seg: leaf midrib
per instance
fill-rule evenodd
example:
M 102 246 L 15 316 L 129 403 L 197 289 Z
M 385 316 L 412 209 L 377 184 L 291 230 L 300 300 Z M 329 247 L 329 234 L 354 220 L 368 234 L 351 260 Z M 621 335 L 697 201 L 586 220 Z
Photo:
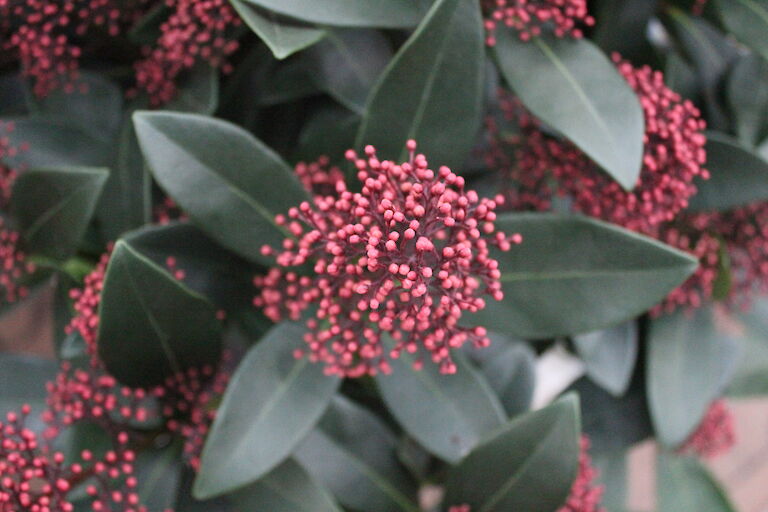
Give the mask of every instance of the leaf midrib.
M 661 272 L 665 272 L 685 268 L 685 265 L 670 265 L 659 267 L 639 269 L 608 269 L 593 271 L 568 271 L 532 272 L 510 273 L 502 274 L 500 281 L 505 282 L 558 280 L 575 279 L 583 279 L 629 275 L 655 274 Z
M 51 207 L 45 210 L 30 226 L 26 231 L 26 239 L 31 240 L 36 236 L 38 231 L 54 216 L 65 208 L 80 194 L 88 191 L 92 184 L 91 182 L 85 181 L 84 183 L 74 189 L 71 194 L 68 195 Z
M 164 139 L 197 164 L 199 168 L 214 179 L 220 181 L 233 195 L 237 197 L 249 206 L 272 226 L 281 232 L 287 235 L 289 234 L 288 230 L 275 222 L 275 214 L 270 212 L 249 195 L 239 188 L 232 182 L 221 174 L 214 171 L 202 160 L 192 153 L 188 151 L 174 139 L 170 137 L 150 123 L 147 123 L 156 134 Z

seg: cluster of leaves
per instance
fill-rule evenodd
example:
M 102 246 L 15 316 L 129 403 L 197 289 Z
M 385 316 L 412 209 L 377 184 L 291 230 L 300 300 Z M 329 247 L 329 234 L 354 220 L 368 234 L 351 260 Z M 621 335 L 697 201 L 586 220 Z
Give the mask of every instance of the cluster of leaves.
M 68 66 L 60 87 L 43 91 L 16 44 L 0 47 L 0 115 L 7 132 L 0 141 L 0 169 L 13 169 L 2 225 L 18 235 L 3 277 L 23 254 L 23 294 L 5 295 L 4 307 L 16 304 L 25 293 L 54 292 L 56 350 L 67 365 L 82 365 L 90 358 L 128 389 L 155 389 L 190 369 L 221 366 L 233 372 L 225 392 L 204 405 L 215 417 L 202 452 L 185 458 L 179 439 L 192 435 L 169 424 L 129 424 L 138 440 L 137 494 L 145 510 L 298 511 L 532 511 L 579 510 L 568 498 L 580 467 L 581 433 L 588 435 L 605 488 L 604 505 L 611 511 L 625 508 L 625 453 L 636 443 L 654 436 L 660 442 L 658 510 L 732 511 L 731 503 L 702 463 L 680 452 L 719 397 L 768 394 L 767 300 L 751 294 L 748 312 L 733 308 L 739 269 L 721 249 L 712 297 L 695 309 L 664 314 L 656 307 L 698 269 L 698 259 L 660 241 L 604 221 L 570 213 L 569 199 L 555 200 L 551 212 L 499 212 L 497 229 L 522 235 L 523 244 L 496 253 L 504 296 L 461 320 L 489 331 L 491 347 L 454 349 L 455 375 L 444 375 L 431 363 L 416 371 L 417 352 L 391 360 L 392 374 L 346 379 L 324 374 L 322 365 L 294 356 L 304 348 L 305 325 L 285 321 L 274 326 L 253 304 L 253 279 L 275 263 L 263 246 L 281 247 L 287 231 L 275 218 L 309 198 L 292 167 L 321 158 L 352 180 L 356 170 L 344 161 L 345 150 L 374 145 L 380 158 L 404 161 L 411 138 L 436 167 L 446 164 L 483 195 L 494 196 L 503 177 L 481 157 L 488 144 L 482 120 L 499 109 L 496 91 L 506 87 L 541 124 L 546 135 L 569 142 L 626 191 L 641 179 L 646 127 L 640 100 L 609 57 L 615 51 L 633 63 L 664 71 L 667 85 L 700 107 L 706 120 L 709 181 L 700 180 L 686 212 L 725 212 L 768 199 L 768 2 L 757 0 L 666 1 L 598 0 L 586 3 L 592 17 L 576 34 L 553 34 L 548 21 L 524 36 L 498 22 L 487 48 L 488 2 L 471 0 L 243 0 L 192 2 L 136 2 L 135 15 L 113 34 L 102 23 L 67 35 L 79 45 L 77 75 Z M 4 410 L 19 409 L 24 402 L 45 410 L 44 380 L 54 380 L 56 369 L 46 362 L 2 355 L 0 399 Z M 68 290 L 77 287 L 114 242 L 92 314 L 98 325 L 96 348 L 67 326 L 75 314 Z M 98 452 L 112 433 L 101 424 L 69 425 L 53 444 L 69 457 L 86 447 Z M 543 360 L 564 355 L 581 362 L 583 377 L 559 386 L 554 400 L 533 395 L 553 378 Z M 153 55 L 167 64 L 162 95 L 141 81 Z M 90 510 L 83 477 L 70 493 L 76 510 Z M 0 2 L 0 9 L 43 9 L 47 2 Z M 0 19 L 0 33 L 26 33 Z

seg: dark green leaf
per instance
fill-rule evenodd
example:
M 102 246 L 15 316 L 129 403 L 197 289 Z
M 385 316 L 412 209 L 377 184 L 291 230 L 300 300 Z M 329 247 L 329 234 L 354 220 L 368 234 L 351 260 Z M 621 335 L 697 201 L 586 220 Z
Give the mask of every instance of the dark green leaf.
M 9 156 L 6 160 L 10 165 L 21 166 L 26 168 L 58 166 L 107 166 L 111 163 L 112 151 L 112 145 L 104 142 L 65 120 L 36 118 L 13 119 L 14 130 L 7 134 L 11 145 L 17 148 L 28 147 L 29 151 L 20 151 L 14 156 Z
M 740 145 L 738 141 L 724 134 L 711 132 L 707 136 L 707 166 L 711 179 L 697 182 L 698 193 L 690 199 L 690 209 L 697 211 L 716 210 L 726 210 L 760 200 L 768 199 L 768 163 L 757 155 Z
M 306 435 L 322 415 L 340 383 L 338 378 L 324 375 L 322 365 L 310 363 L 307 359 L 295 360 L 293 351 L 304 346 L 304 329 L 296 325 L 284 323 L 271 330 L 247 355 L 232 378 L 203 451 L 201 467 L 194 488 L 194 495 L 199 498 L 207 498 L 240 488 L 258 479 L 280 464 Z
M 658 0 L 626 0 L 618 2 L 613 0 L 604 0 L 596 3 L 597 7 L 590 6 L 590 12 L 595 14 L 596 22 L 592 39 L 608 54 L 616 52 L 629 59 L 641 52 L 647 51 L 649 45 L 647 41 L 648 25 L 658 7 Z
M 455 375 L 441 375 L 438 366 L 427 359 L 422 370 L 416 371 L 412 366 L 416 358 L 413 354 L 404 353 L 397 359 L 392 361 L 393 374 L 389 375 L 377 375 L 376 380 L 383 399 L 389 410 L 404 428 L 429 451 L 449 462 L 456 462 L 472 450 L 483 437 L 503 423 L 505 417 L 502 406 L 484 378 L 465 361 L 461 353 L 452 354 L 458 369 Z
M 590 453 L 593 465 L 598 473 L 596 484 L 603 486 L 603 492 L 601 501 L 601 505 L 611 512 L 625 511 L 628 495 L 628 452 L 624 450 L 620 450 L 598 453 L 591 449 Z
M 128 117 L 124 122 L 119 135 L 109 177 L 104 187 L 104 191 L 97 208 L 100 232 L 104 241 L 114 241 L 127 231 L 139 227 L 151 221 L 151 177 L 145 167 L 132 122 Z
M 736 510 L 730 502 L 726 494 L 710 473 L 698 460 L 688 457 L 681 457 L 668 454 L 660 454 L 657 461 L 658 507 L 659 512 L 676 512 L 689 511 L 712 512 L 735 512 Z
M 693 316 L 683 313 L 662 317 L 653 321 L 649 336 L 646 384 L 651 415 L 658 439 L 667 446 L 676 446 L 683 442 L 699 423 L 711 402 L 721 395 L 736 367 L 739 346 L 727 333 L 721 332 L 714 320 L 711 308 L 700 308 Z
M 34 101 L 32 108 L 33 116 L 45 119 L 59 119 L 79 128 L 93 137 L 109 145 L 120 128 L 124 95 L 116 84 L 104 77 L 93 73 L 82 73 L 79 81 L 77 90 L 70 92 L 60 89 L 54 91 L 42 99 L 30 94 Z
M 728 31 L 736 37 L 741 42 L 763 56 L 763 58 L 768 59 L 768 1 L 764 0 L 716 0 L 717 9 Z
M 54 379 L 57 371 L 57 366 L 55 362 L 32 356 L 3 353 L 0 356 L 0 417 L 5 418 L 5 414 L 12 411 L 19 412 L 22 405 L 28 404 L 34 409 L 27 426 L 35 430 L 42 430 L 43 424 L 38 418 L 38 414 L 44 409 L 47 395 L 44 383 Z
M 574 395 L 569 395 L 547 408 L 521 416 L 510 422 L 499 432 L 476 448 L 456 467 L 449 472 L 446 504 L 469 504 L 474 512 L 554 512 L 566 500 L 577 471 L 579 451 L 579 424 L 578 401 Z
M 249 259 L 265 260 L 260 251 L 264 243 L 276 246 L 282 242 L 285 233 L 275 224 L 274 216 L 303 201 L 307 196 L 291 169 L 272 151 L 244 130 L 226 122 L 197 115 L 163 112 L 141 112 L 134 115 L 134 121 L 142 150 L 158 182 L 206 233 L 222 245 Z
M 235 493 L 232 497 L 237 512 L 253 512 L 257 511 L 282 512 L 341 512 L 340 508 L 336 505 L 326 490 L 319 486 L 301 466 L 289 459 L 255 483 Z
M 744 397 L 768 395 L 768 302 L 764 296 L 756 299 L 749 312 L 743 313 L 734 313 L 729 319 L 732 328 L 735 328 L 736 340 L 743 354 L 739 361 L 735 374 L 726 392 L 730 396 Z
M 184 272 L 183 284 L 209 298 L 217 305 L 227 310 L 251 308 L 254 291 L 252 283 L 252 276 L 259 272 L 259 268 L 228 251 L 217 244 L 197 228 L 188 223 L 173 223 L 163 226 L 151 226 L 127 234 L 125 240 L 136 250 L 149 258 L 160 266 L 166 266 L 168 257 L 175 259 L 175 268 Z
M 632 189 L 637 183 L 642 163 L 644 126 L 643 113 L 638 98 L 610 60 L 595 46 L 587 40 L 560 39 L 553 37 L 538 37 L 528 42 L 521 42 L 511 31 L 501 30 L 497 33 L 496 55 L 502 74 L 528 109 L 536 116 L 572 141 L 626 189 Z
M 349 109 L 359 114 L 363 114 L 369 93 L 392 56 L 392 50 L 387 40 L 379 31 L 360 29 L 337 29 L 328 31 L 325 40 L 311 49 L 308 54 L 313 67 L 311 77 L 318 87 Z
M 318 425 L 299 446 L 294 456 L 315 478 L 333 492 L 341 504 L 355 510 L 375 512 L 419 511 L 413 500 L 416 494 L 416 487 L 398 463 L 396 455 L 396 439 L 390 430 L 376 416 L 357 404 L 341 396 L 336 396 Z
M 164 105 L 164 109 L 198 114 L 211 115 L 217 110 L 219 94 L 219 74 L 218 70 L 204 63 L 192 69 L 186 79 L 180 82 L 176 96 L 168 103 Z
M 587 378 L 578 379 L 570 388 L 579 393 L 582 409 L 583 432 L 591 439 L 594 451 L 601 452 L 625 449 L 649 437 L 653 434 L 646 396 L 644 378 L 641 371 L 636 371 L 629 388 L 623 396 L 618 398 L 610 394 Z
M 321 154 L 329 157 L 331 161 L 338 164 L 344 162 L 344 152 L 354 146 L 356 133 L 360 124 L 360 116 L 340 106 L 334 105 L 330 107 L 320 109 L 304 123 L 300 136 L 296 156 L 296 160 L 315 161 Z
M 405 144 L 408 139 L 415 139 L 419 144 L 419 151 L 425 154 L 434 165 L 446 165 L 456 168 L 462 165 L 467 157 L 480 127 L 484 72 L 483 65 L 483 33 L 479 3 L 474 0 L 437 0 L 418 28 L 398 52 L 381 76 L 367 103 L 365 115 L 357 137 L 357 148 L 370 144 L 376 147 L 381 158 L 402 159 L 406 155 Z
M 468 353 L 471 358 L 477 362 L 482 373 L 499 399 L 509 417 L 513 417 L 528 410 L 532 401 L 534 389 L 536 383 L 535 354 L 525 342 L 495 333 L 488 333 L 491 343 L 490 347 L 478 349 L 470 348 Z
M 421 16 L 421 10 L 411 0 L 325 0 L 321 1 L 313 0 L 243 0 L 252 4 L 275 12 L 280 14 L 301 20 L 325 25 L 377 27 L 388 28 L 407 28 L 416 25 Z
M 574 337 L 573 342 L 580 356 L 585 363 L 588 376 L 596 383 L 615 396 L 622 396 L 627 389 L 634 369 L 638 351 L 638 337 L 637 324 L 634 319 L 611 328 Z
M 111 374 L 129 386 L 148 386 L 161 383 L 166 377 L 188 368 L 216 362 L 221 350 L 221 329 L 213 307 L 207 300 L 193 292 L 124 242 L 118 242 L 112 254 L 105 278 L 99 313 L 99 355 Z
M 246 3 L 249 0 L 229 0 L 244 21 L 269 48 L 277 59 L 283 59 L 318 42 L 326 34 L 323 30 L 314 26 L 283 19 L 272 11 L 259 9 Z
M 139 495 L 142 504 L 152 511 L 161 511 L 175 509 L 177 494 L 181 481 L 183 463 L 181 444 L 177 442 L 161 449 L 144 450 L 138 455 L 136 463 L 136 476 L 139 484 L 136 490 Z
M 754 147 L 762 140 L 768 126 L 768 88 L 761 86 L 768 83 L 768 62 L 756 55 L 751 53 L 738 60 L 729 76 L 727 87 L 727 98 L 733 115 L 736 132 L 740 141 L 748 147 Z
M 22 236 L 26 251 L 59 260 L 64 260 L 76 251 L 90 221 L 101 192 L 109 173 L 108 169 L 92 168 L 52 168 L 27 170 L 15 181 L 13 189 L 12 212 Z
M 489 329 L 528 339 L 535 339 L 577 334 L 598 330 L 637 316 L 655 305 L 695 270 L 698 261 L 688 255 L 656 241 L 610 224 L 583 217 L 541 213 L 500 215 L 496 225 L 507 234 L 520 233 L 524 242 L 505 253 L 496 254 L 501 268 L 504 299 L 500 302 L 489 300 L 485 309 L 466 318 L 470 325 L 485 325 Z

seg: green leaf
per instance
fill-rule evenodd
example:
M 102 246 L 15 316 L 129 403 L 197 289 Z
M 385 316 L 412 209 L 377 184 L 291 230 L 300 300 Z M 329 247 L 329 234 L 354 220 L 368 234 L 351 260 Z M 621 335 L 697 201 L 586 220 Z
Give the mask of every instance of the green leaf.
M 711 132 L 707 135 L 707 166 L 711 179 L 697 182 L 698 193 L 690 199 L 690 209 L 695 211 L 718 210 L 726 210 L 760 200 L 768 199 L 768 162 L 744 147 L 731 137 L 721 133 Z
M 341 512 L 341 510 L 325 490 L 298 464 L 290 458 L 264 477 L 253 484 L 235 493 L 232 497 L 237 512 L 267 511 L 272 512 Z
M 269 48 L 277 59 L 284 59 L 295 53 L 316 43 L 325 36 L 325 31 L 316 27 L 281 18 L 272 11 L 259 9 L 246 3 L 249 0 L 229 0 L 242 19 Z
M 492 330 L 527 339 L 537 339 L 584 333 L 602 329 L 637 316 L 658 303 L 696 269 L 697 261 L 692 257 L 657 241 L 613 225 L 584 217 L 543 213 L 500 215 L 496 226 L 507 234 L 520 233 L 524 242 L 507 252 L 495 254 L 501 268 L 504 298 L 501 302 L 489 300 L 485 309 L 474 315 L 467 315 L 466 322 L 472 325 L 482 325 Z
M 620 450 L 598 453 L 591 449 L 592 462 L 598 474 L 596 484 L 603 486 L 603 492 L 601 501 L 601 505 L 607 510 L 612 512 L 624 511 L 627 502 L 628 494 L 628 450 Z
M 754 147 L 762 140 L 768 126 L 768 90 L 760 85 L 768 82 L 768 62 L 754 54 L 750 53 L 737 61 L 729 76 L 727 84 L 727 97 L 734 119 L 735 129 L 740 141 L 747 147 Z
M 435 455 L 449 462 L 456 462 L 472 450 L 482 438 L 502 424 L 505 418 L 502 406 L 484 378 L 466 362 L 462 354 L 454 351 L 453 357 L 457 367 L 456 375 L 445 375 L 440 373 L 438 365 L 432 363 L 427 356 L 423 369 L 416 372 L 412 366 L 417 356 L 404 353 L 391 363 L 393 371 L 392 375 L 377 375 L 376 380 L 383 399 L 388 409 L 409 434 Z
M 19 412 L 22 405 L 27 404 L 31 406 L 34 413 L 41 413 L 45 405 L 47 395 L 45 383 L 54 379 L 57 371 L 57 364 L 52 361 L 34 356 L 5 353 L 0 353 L 0 417 L 5 418 L 5 414 L 12 411 Z M 27 426 L 35 430 L 42 430 L 43 424 L 38 418 L 38 414 L 32 414 Z
M 604 330 L 573 337 L 573 341 L 578 353 L 585 363 L 588 376 L 596 383 L 615 396 L 620 396 L 625 393 L 629 385 L 635 365 L 638 352 L 638 332 L 636 320 L 631 320 Z
M 380 158 L 397 160 L 406 157 L 405 144 L 408 139 L 415 139 L 419 144 L 419 152 L 424 153 L 432 163 L 457 168 L 463 164 L 469 153 L 479 129 L 481 120 L 484 72 L 483 64 L 484 40 L 479 3 L 474 0 L 438 0 L 410 38 L 400 49 L 381 76 L 368 101 L 364 118 L 357 137 L 357 148 L 370 144 L 376 147 Z
M 658 439 L 667 446 L 673 447 L 682 443 L 697 426 L 712 401 L 721 395 L 736 367 L 739 346 L 727 333 L 721 332 L 714 321 L 711 308 L 699 308 L 694 316 L 684 313 L 679 313 L 654 320 L 651 326 L 649 337 L 646 384 L 651 415 Z
M 702 463 L 693 458 L 661 453 L 657 459 L 658 512 L 700 511 L 705 512 L 737 512 L 730 502 L 725 492 Z
M 64 260 L 75 252 L 88 226 L 109 173 L 108 169 L 92 168 L 53 168 L 49 169 L 34 169 L 23 172 L 14 183 L 12 201 L 12 215 L 15 219 L 22 236 L 26 251 L 59 260 Z
M 259 267 L 237 256 L 218 245 L 195 226 L 185 223 L 173 223 L 163 226 L 149 226 L 127 234 L 124 239 L 130 246 L 162 267 L 167 266 L 167 258 L 172 257 L 175 261 L 175 267 L 184 272 L 184 284 L 193 290 L 207 297 L 218 306 L 227 310 L 236 310 L 253 309 L 252 302 L 254 291 L 251 277 L 260 271 Z
M 362 115 L 365 110 L 365 105 L 369 94 L 380 74 L 392 57 L 392 51 L 389 43 L 382 33 L 376 30 L 356 29 L 337 29 L 328 31 L 326 38 L 308 52 L 312 68 L 310 76 L 317 86 L 353 112 Z
M 60 119 L 79 128 L 93 137 L 109 144 L 116 135 L 120 128 L 124 95 L 120 89 L 115 83 L 103 76 L 93 73 L 86 72 L 81 74 L 77 86 L 84 89 L 70 92 L 60 89 L 54 91 L 44 98 L 39 98 L 32 94 L 33 102 L 32 108 L 33 116 L 45 119 Z
M 734 35 L 738 40 L 758 53 L 768 60 L 768 1 L 764 0 L 716 0 L 715 4 L 724 24 L 730 33 Z
M 163 106 L 164 110 L 170 110 L 208 115 L 213 115 L 218 106 L 219 92 L 219 71 L 207 64 L 200 64 L 191 70 L 184 80 L 180 81 L 176 95 L 171 101 Z
M 502 75 L 527 108 L 536 116 L 573 142 L 626 189 L 631 189 L 636 185 L 642 165 L 644 127 L 643 113 L 638 98 L 610 60 L 594 45 L 585 39 L 575 40 L 550 37 L 537 37 L 528 42 L 522 42 L 509 30 L 498 30 L 495 52 Z
M 577 472 L 579 449 L 579 424 L 578 401 L 575 395 L 569 395 L 544 409 L 515 418 L 493 436 L 474 449 L 460 464 L 449 472 L 446 504 L 469 504 L 474 512 L 554 512 L 566 499 Z
M 294 453 L 294 457 L 320 482 L 332 491 L 342 505 L 351 509 L 373 512 L 419 511 L 414 502 L 416 486 L 399 464 L 396 454 L 397 443 L 394 434 L 372 413 L 342 396 L 336 396 L 315 430 L 311 432 Z
M 274 222 L 274 216 L 307 199 L 307 195 L 290 168 L 275 153 L 244 130 L 226 122 L 197 115 L 165 112 L 139 112 L 133 117 L 142 151 L 157 181 L 202 230 L 223 246 L 247 258 L 258 261 L 266 260 L 260 251 L 264 244 L 278 246 L 286 235 Z
M 417 24 L 422 14 L 420 9 L 410 0 L 255 0 L 242 0 L 252 4 L 298 20 L 332 26 L 351 26 L 393 28 L 408 28 Z
M 139 484 L 136 490 L 139 495 L 142 504 L 148 510 L 159 511 L 175 509 L 176 505 L 177 491 L 180 485 L 183 465 L 182 458 L 182 447 L 179 441 L 161 449 L 145 450 L 138 454 L 136 464 L 136 476 Z
M 131 118 L 126 118 L 120 131 L 110 170 L 110 175 L 106 182 L 102 196 L 97 207 L 97 215 L 99 222 L 99 231 L 104 241 L 114 241 L 127 231 L 141 226 L 151 221 L 151 177 L 145 166 Z
M 728 396 L 745 397 L 768 395 L 768 302 L 764 296 L 756 299 L 749 312 L 736 312 L 728 319 L 739 335 L 735 338 L 743 355 L 740 359 L 734 376 L 727 389 Z
M 194 495 L 200 499 L 216 496 L 242 487 L 260 478 L 285 460 L 320 418 L 341 382 L 338 378 L 324 375 L 322 365 L 310 363 L 306 358 L 295 360 L 293 351 L 304 346 L 304 329 L 294 324 L 283 323 L 271 330 L 247 355 L 232 378 L 203 451 L 201 467 L 194 488 Z
M 625 449 L 652 436 L 653 432 L 647 402 L 644 379 L 642 371 L 636 371 L 628 389 L 622 397 L 615 397 L 594 383 L 587 377 L 581 378 L 572 385 L 571 389 L 579 394 L 581 403 L 583 431 L 591 440 L 594 453 Z
M 139 254 L 123 241 L 119 241 L 111 256 L 104 282 L 99 313 L 100 317 L 98 339 L 99 356 L 110 373 L 128 386 L 149 386 L 162 383 L 165 378 L 191 367 L 195 367 L 216 362 L 221 351 L 221 328 L 212 305 L 202 297 L 192 292 L 158 266 Z
M 338 164 L 346 162 L 344 158 L 345 151 L 354 146 L 356 133 L 360 124 L 360 117 L 347 109 L 337 105 L 319 109 L 310 117 L 305 122 L 301 132 L 296 152 L 295 159 L 302 161 L 314 161 L 321 155 L 328 156 L 331 162 Z
M 499 399 L 509 417 L 513 417 L 528 410 L 532 401 L 534 389 L 536 383 L 535 354 L 525 342 L 495 333 L 488 333 L 491 343 L 490 347 L 478 349 L 468 347 L 468 354 L 478 365 L 480 370 Z
M 15 155 L 5 159 L 8 164 L 26 168 L 72 166 L 109 166 L 112 156 L 112 145 L 97 138 L 68 121 L 56 118 L 46 119 L 34 117 L 33 118 L 7 119 L 3 121 L 13 121 L 14 129 L 7 134 L 11 145 L 17 148 L 26 147 L 33 148 L 28 151 L 20 151 Z

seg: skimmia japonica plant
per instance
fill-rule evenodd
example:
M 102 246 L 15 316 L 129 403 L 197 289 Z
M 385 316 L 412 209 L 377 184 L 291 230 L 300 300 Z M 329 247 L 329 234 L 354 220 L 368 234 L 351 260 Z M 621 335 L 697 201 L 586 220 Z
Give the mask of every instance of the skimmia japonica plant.
M 52 325 L 42 357 L 21 341 L 0 355 L 0 512 L 344 512 L 593 512 L 630 510 L 627 453 L 641 441 L 656 441 L 656 511 L 736 511 L 709 468 L 711 459 L 729 452 L 741 431 L 728 404 L 768 390 L 768 1 L 748 0 L 0 0 L 0 311 L 14 317 L 43 308 Z

